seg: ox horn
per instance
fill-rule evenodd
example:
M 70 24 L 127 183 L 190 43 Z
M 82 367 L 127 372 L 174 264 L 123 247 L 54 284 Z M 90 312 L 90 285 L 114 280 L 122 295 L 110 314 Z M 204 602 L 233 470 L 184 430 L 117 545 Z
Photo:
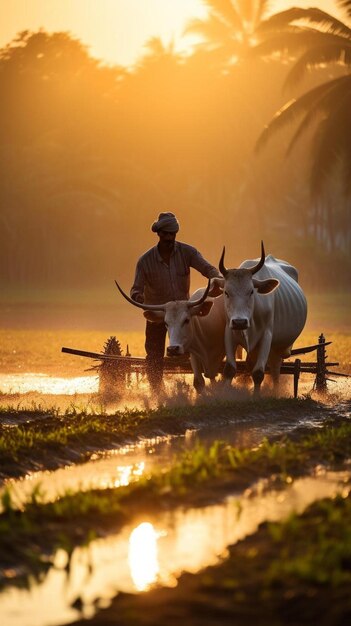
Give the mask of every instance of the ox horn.
M 261 258 L 259 262 L 254 266 L 250 268 L 251 274 L 253 275 L 261 269 L 264 264 L 265 260 L 265 251 L 263 242 L 261 239 Z
M 125 293 L 119 285 L 115 279 L 115 283 L 118 289 L 124 298 L 130 303 L 135 306 L 144 310 L 164 311 L 164 307 L 161 305 L 144 304 L 136 302 Z
M 223 276 L 225 279 L 229 270 L 224 266 L 225 246 L 224 245 L 223 249 L 219 264 L 219 270 Z
M 198 300 L 192 301 L 188 301 L 188 307 L 190 308 L 201 305 L 206 299 L 210 289 L 211 281 L 209 278 L 208 283 L 208 284 L 204 293 Z

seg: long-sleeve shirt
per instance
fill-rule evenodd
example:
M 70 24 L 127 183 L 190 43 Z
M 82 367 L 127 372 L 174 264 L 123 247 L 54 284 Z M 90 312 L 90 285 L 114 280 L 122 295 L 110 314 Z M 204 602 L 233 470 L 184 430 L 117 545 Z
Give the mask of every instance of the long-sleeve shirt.
M 211 278 L 220 276 L 218 269 L 205 260 L 197 249 L 185 243 L 176 241 L 170 258 L 169 265 L 163 260 L 156 245 L 143 254 L 137 262 L 135 277 L 130 293 L 132 299 L 142 298 L 146 304 L 163 304 L 170 301 L 188 299 L 190 286 L 190 267 L 194 268 L 207 278 Z

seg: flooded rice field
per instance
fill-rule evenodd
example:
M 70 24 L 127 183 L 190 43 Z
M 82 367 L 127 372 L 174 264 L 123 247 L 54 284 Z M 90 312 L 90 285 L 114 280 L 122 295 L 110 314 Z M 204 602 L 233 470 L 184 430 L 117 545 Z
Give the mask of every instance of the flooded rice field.
M 240 450 L 245 455 L 259 451 L 265 441 L 273 442 L 271 455 L 303 436 L 325 431 L 326 426 L 349 424 L 351 416 L 351 378 L 338 378 L 328 383 L 328 393 L 317 397 L 312 374 L 300 378 L 299 400 L 294 400 L 290 376 L 281 382 L 280 399 L 274 398 L 269 383 L 264 386 L 261 400 L 252 399 L 251 386 L 237 382 L 229 389 L 220 384 L 209 386 L 201 397 L 196 397 L 188 374 L 167 379 L 163 390 L 157 397 L 152 396 L 145 378 L 131 376 L 124 392 L 101 395 L 96 371 L 84 371 L 94 365 L 93 361 L 60 353 L 62 345 L 100 352 L 106 337 L 98 333 L 48 333 L 41 336 L 42 353 L 36 349 L 39 339 L 38 331 L 1 331 L 4 348 L 0 364 L 0 417 L 5 463 L 0 491 L 1 515 L 5 521 L 15 513 L 24 517 L 32 507 L 43 507 L 44 528 L 50 537 L 58 520 L 47 516 L 45 507 L 72 498 L 98 493 L 116 493 L 140 484 L 143 495 L 153 474 L 166 477 L 184 453 L 196 465 L 199 446 L 208 451 L 209 460 L 219 440 L 237 450 L 233 467 L 241 464 Z M 165 504 L 171 488 L 162 486 L 146 512 L 133 505 L 124 522 L 110 520 L 108 530 L 104 525 L 104 513 L 99 509 L 84 523 L 77 539 L 72 531 L 80 526 L 78 519 L 62 517 L 62 533 L 67 533 L 69 548 L 43 546 L 34 525 L 21 530 L 24 561 L 0 556 L 1 579 L 0 612 L 6 626 L 57 626 L 97 614 L 120 592 L 138 594 L 156 586 L 175 587 L 182 572 L 198 573 L 208 566 L 225 561 L 230 546 L 255 533 L 262 522 L 286 519 L 292 512 L 300 514 L 312 503 L 324 498 L 349 497 L 351 472 L 349 464 L 350 456 L 347 446 L 331 463 L 319 462 L 315 452 L 306 475 L 297 468 L 290 474 L 284 470 L 284 462 L 272 465 L 271 478 L 264 467 L 250 471 L 241 482 L 226 482 L 217 489 L 210 485 L 199 502 L 195 496 L 196 481 L 183 489 L 182 478 L 176 478 L 177 502 Z M 329 346 L 330 360 L 341 362 L 338 371 L 351 372 L 351 339 L 344 334 L 337 347 Z M 134 332 L 129 338 L 128 350 L 135 356 L 143 355 L 143 334 Z M 11 464 L 20 466 L 26 455 L 36 469 L 21 470 L 17 478 L 11 478 Z M 34 576 L 33 564 L 40 550 L 40 576 Z M 206 483 L 207 460 L 203 467 L 195 470 Z M 83 533 L 95 532 L 84 547 Z M 316 338 L 303 337 L 300 345 L 315 342 Z M 58 460 L 50 471 L 50 462 L 56 453 Z M 282 477 L 283 485 L 276 486 L 275 475 Z M 240 490 L 239 483 L 251 485 Z

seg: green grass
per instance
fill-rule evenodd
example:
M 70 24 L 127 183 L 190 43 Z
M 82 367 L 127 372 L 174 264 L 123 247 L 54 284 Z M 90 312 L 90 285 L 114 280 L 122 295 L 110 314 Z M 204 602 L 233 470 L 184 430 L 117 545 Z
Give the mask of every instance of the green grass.
M 97 449 L 110 445 L 116 445 L 128 438 L 136 439 L 140 436 L 151 436 L 158 433 L 179 434 L 184 433 L 190 422 L 194 426 L 213 422 L 214 416 L 219 415 L 222 420 L 232 420 L 258 414 L 272 416 L 272 410 L 280 416 L 286 411 L 294 411 L 294 417 L 307 412 L 317 412 L 321 409 L 316 402 L 308 398 L 295 400 L 288 398 L 277 399 L 269 398 L 257 400 L 249 400 L 238 402 L 213 401 L 193 406 L 173 407 L 162 406 L 156 409 L 146 410 L 135 409 L 119 411 L 112 415 L 88 413 L 71 408 L 64 416 L 60 416 L 57 409 L 43 410 L 39 406 L 30 411 L 20 411 L 26 416 L 39 418 L 34 421 L 17 427 L 3 428 L 0 437 L 0 467 L 5 464 L 23 462 L 34 455 L 47 452 L 48 448 L 64 454 L 65 447 L 75 448 L 78 453 L 83 446 L 88 443 Z M 18 411 L 1 407 L 0 413 L 17 415 Z M 81 449 L 81 461 L 86 458 L 85 450 Z
M 339 496 L 332 500 L 324 500 L 311 506 L 303 516 L 291 515 L 285 523 L 268 525 L 269 535 L 280 552 L 271 563 L 267 571 L 266 584 L 270 586 L 275 585 L 281 580 L 290 581 L 297 580 L 308 583 L 336 586 L 351 582 L 351 497 L 345 498 Z
M 269 476 L 273 473 L 280 476 L 282 485 L 293 476 L 299 476 L 308 471 L 317 463 L 327 463 L 335 467 L 351 455 L 351 424 L 345 424 L 337 428 L 326 428 L 297 442 L 286 439 L 279 442 L 270 443 L 265 439 L 257 449 L 239 449 L 224 442 L 215 442 L 209 449 L 199 444 L 191 451 L 187 451 L 175 462 L 170 470 L 158 472 L 135 483 L 117 489 L 95 490 L 66 495 L 54 502 L 45 504 L 40 501 L 40 493 L 37 488 L 23 511 L 16 510 L 13 504 L 10 491 L 5 491 L 2 500 L 3 512 L 0 516 L 0 552 L 4 563 L 29 562 L 33 569 L 33 555 L 37 555 L 36 568 L 47 567 L 48 559 L 42 560 L 42 550 L 50 554 L 55 548 L 82 543 L 87 540 L 98 524 L 100 528 L 116 528 L 132 516 L 134 512 L 159 507 L 160 497 L 164 506 L 172 507 L 182 502 L 194 504 L 205 495 L 215 496 L 247 486 L 259 477 Z M 41 532 L 45 526 L 45 537 Z

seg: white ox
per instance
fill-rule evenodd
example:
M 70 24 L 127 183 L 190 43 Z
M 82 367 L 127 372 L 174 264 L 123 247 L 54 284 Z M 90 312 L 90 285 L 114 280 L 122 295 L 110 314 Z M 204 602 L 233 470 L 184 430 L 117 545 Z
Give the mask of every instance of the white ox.
M 116 281 L 115 282 L 120 292 L 128 302 L 144 310 L 144 316 L 150 321 L 156 323 L 165 322 L 169 338 L 169 345 L 167 349 L 167 356 L 178 356 L 190 353 L 191 364 L 194 376 L 194 387 L 200 393 L 205 385 L 204 376 L 213 380 L 219 371 L 225 355 L 224 340 L 224 332 L 226 324 L 222 297 L 206 299 L 210 289 L 210 280 L 206 289 L 198 289 L 189 300 L 181 301 L 172 301 L 161 305 L 143 304 L 136 302 L 126 295 Z
M 261 260 L 245 260 L 238 269 L 227 269 L 224 265 L 225 247 L 220 260 L 219 268 L 224 278 L 224 304 L 226 315 L 225 344 L 226 354 L 226 363 L 223 375 L 230 380 L 236 373 L 235 353 L 238 346 L 242 346 L 247 351 L 247 361 L 252 375 L 255 391 L 259 392 L 267 363 L 275 388 L 278 384 L 282 359 L 290 355 L 292 346 L 304 327 L 307 314 L 307 305 L 305 296 L 298 282 L 298 271 L 287 262 L 275 258 L 271 255 L 265 256 L 264 246 L 261 242 Z

